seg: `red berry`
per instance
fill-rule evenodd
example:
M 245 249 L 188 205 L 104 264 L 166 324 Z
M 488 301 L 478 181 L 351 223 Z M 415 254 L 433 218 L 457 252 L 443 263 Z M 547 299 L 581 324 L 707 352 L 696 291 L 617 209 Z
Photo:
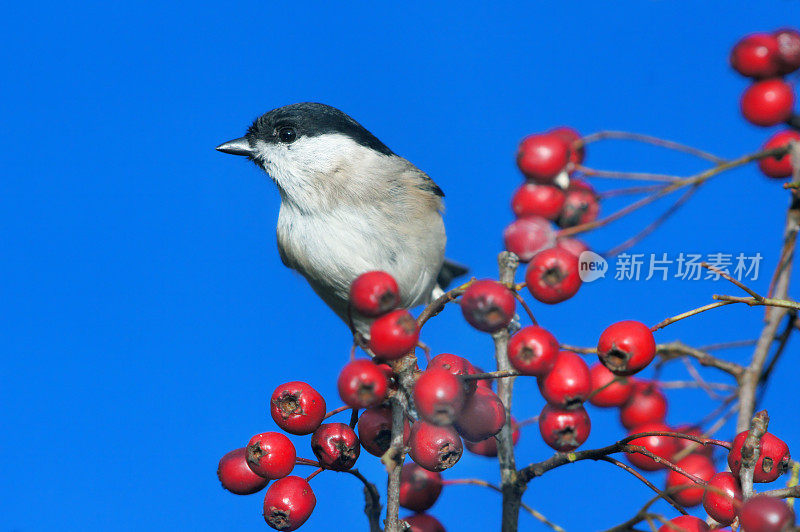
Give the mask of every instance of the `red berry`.
M 767 431 L 762 438 L 759 445 L 760 452 L 754 468 L 753 481 L 759 483 L 772 482 L 788 470 L 790 459 L 790 453 L 787 444 Z M 742 462 L 742 449 L 747 437 L 748 431 L 742 431 L 734 438 L 731 449 L 728 455 L 728 464 L 732 473 L 738 477 Z
M 433 357 L 428 364 L 427 369 L 439 368 L 444 369 L 456 376 L 469 375 L 474 374 L 478 372 L 467 359 L 450 353 L 442 353 Z M 467 381 L 462 381 L 465 397 L 471 395 L 475 389 L 482 381 L 469 380 Z
M 293 531 L 303 525 L 309 518 L 316 504 L 316 498 L 308 482 L 302 478 L 295 476 L 288 476 L 274 482 L 266 492 L 263 508 L 264 518 L 268 525 L 274 529 L 282 531 Z
M 664 524 L 659 528 L 658 532 L 709 532 L 711 527 L 704 521 L 696 517 L 688 515 L 681 515 L 681 516 L 671 519 L 668 524 Z
M 513 293 L 506 287 L 500 283 L 492 280 L 480 280 L 472 283 L 466 290 L 461 299 L 460 305 L 465 320 L 478 330 L 493 333 L 507 326 L 514 317 L 516 303 Z
M 410 516 L 402 518 L 410 527 L 406 532 L 446 532 L 444 527 L 437 519 L 430 515 L 426 514 L 417 514 Z
M 398 359 L 410 352 L 417 345 L 419 337 L 419 328 L 416 321 L 407 310 L 400 309 L 391 312 L 376 319 L 370 327 L 370 337 L 369 344 L 370 348 L 377 357 L 388 360 Z
M 788 28 L 784 28 L 773 32 L 778 46 L 778 58 L 780 65 L 780 74 L 788 74 L 800 68 L 800 32 L 794 29 Z
M 680 438 L 676 440 L 678 451 L 682 451 L 687 448 L 690 448 L 690 452 L 694 454 L 701 454 L 711 458 L 713 457 L 714 445 L 703 445 L 687 439 Z M 692 427 L 685 425 L 676 428 L 674 432 L 695 436 L 700 438 L 704 437 L 703 431 L 696 427 Z
M 540 392 L 547 402 L 554 406 L 567 409 L 581 407 L 591 391 L 591 378 L 588 366 L 579 355 L 566 351 L 560 351 L 557 356 L 551 371 L 537 379 Z
M 655 455 L 666 460 L 670 460 L 677 450 L 676 438 L 669 436 L 647 436 L 634 439 L 628 445 L 643 447 Z M 626 454 L 631 464 L 645 471 L 653 471 L 664 468 L 664 465 L 655 461 L 649 457 L 639 453 L 630 452 Z M 650 432 L 672 432 L 671 428 L 660 422 L 649 422 L 638 426 L 630 431 L 629 435 Z
M 496 457 L 498 452 L 497 447 L 497 441 L 495 437 L 491 437 L 479 442 L 473 442 L 465 441 L 464 443 L 468 451 L 474 454 L 487 457 Z M 520 437 L 520 432 L 516 425 L 516 421 L 512 417 L 511 422 L 514 428 L 512 434 L 512 441 L 515 446 L 518 442 Z
M 396 308 L 400 303 L 399 289 L 396 281 L 391 275 L 383 271 L 369 271 L 358 276 L 350 286 L 350 301 L 356 311 L 364 315 L 373 317 L 381 315 Z
M 442 490 L 442 481 L 441 474 L 437 472 L 432 472 L 425 469 L 412 462 L 403 465 L 400 478 L 399 503 L 403 508 L 418 512 L 423 512 L 431 507 L 437 500 Z
M 482 387 L 489 390 L 494 390 L 494 385 L 493 387 L 494 379 L 480 379 L 475 381 L 465 381 L 465 383 L 474 382 L 476 383 L 476 387 Z M 481 367 L 473 366 L 474 374 L 482 373 L 486 373 Z
M 555 234 L 549 222 L 540 216 L 530 216 L 532 217 L 521 218 L 513 222 L 504 229 L 503 234 L 505 248 L 518 256 L 521 262 L 528 262 L 540 251 L 552 246 L 555 241 Z
M 380 457 L 389 449 L 391 442 L 391 438 L 392 416 L 391 409 L 385 405 L 366 409 L 359 418 L 357 427 L 359 440 L 363 448 L 372 455 Z M 404 443 L 408 444 L 408 439 L 410 435 L 410 427 L 407 420 L 404 420 Z
M 702 501 L 704 492 L 704 486 L 695 484 L 692 480 L 682 474 L 672 470 L 667 471 L 666 486 L 669 491 L 671 497 L 679 504 L 686 507 L 691 507 L 699 505 Z M 693 475 L 707 482 L 715 475 L 715 469 L 713 461 L 707 456 L 699 454 L 689 454 L 675 464 L 688 473 Z M 672 491 L 671 488 L 677 488 L 677 491 Z
M 747 500 L 741 508 L 740 517 L 741 532 L 787 532 L 793 529 L 795 518 L 790 508 L 782 500 L 763 495 L 758 495 Z
M 565 194 L 560 188 L 550 185 L 542 185 L 534 183 L 525 183 L 513 194 L 511 204 L 514 214 L 519 218 L 530 217 L 534 216 L 554 220 L 560 213 L 565 200 Z
M 517 163 L 523 175 L 540 183 L 550 184 L 556 176 L 565 169 L 570 157 L 570 148 L 568 143 L 559 135 L 545 133 L 530 135 L 521 141 L 517 154 Z
M 620 411 L 620 421 L 625 428 L 630 430 L 635 427 L 646 423 L 655 422 L 663 422 L 666 416 L 667 408 L 667 402 L 666 398 L 657 385 L 648 381 L 642 381 L 634 380 L 631 394 L 628 400 L 622 407 Z
M 595 406 L 602 407 L 618 407 L 624 405 L 630 397 L 633 390 L 633 381 L 624 377 L 619 377 L 619 380 L 610 384 L 617 376 L 600 363 L 596 363 L 590 369 L 591 382 L 593 395 L 588 398 L 589 402 Z
M 387 395 L 389 383 L 386 375 L 380 367 L 370 360 L 359 359 L 351 361 L 342 370 L 338 378 L 337 384 L 340 397 L 346 405 L 355 408 L 367 408 L 379 405 L 383 402 Z
M 732 523 L 738 514 L 742 498 L 742 494 L 738 479 L 731 472 L 721 472 L 714 475 L 708 482 L 703 498 L 703 506 L 709 516 L 722 525 L 728 525 Z
M 566 193 L 564 205 L 556 221 L 560 227 L 565 228 L 572 227 L 577 225 L 591 222 L 597 219 L 599 212 L 599 199 L 592 186 L 582 180 L 572 179 Z
M 500 399 L 491 389 L 479 388 L 466 401 L 454 424 L 457 431 L 466 441 L 478 442 L 493 436 L 499 432 L 505 423 L 505 409 Z
M 571 253 L 561 248 L 555 247 L 540 252 L 534 256 L 527 268 L 525 278 L 528 290 L 540 302 L 551 304 L 556 304 L 572 297 L 577 292 L 581 285 L 581 281 L 578 271 L 578 258 Z
M 570 238 L 559 238 L 556 243 L 556 247 L 563 249 L 578 257 L 585 251 L 589 251 L 589 247 L 585 243 L 578 239 Z
M 262 477 L 273 480 L 285 477 L 291 473 L 295 465 L 296 453 L 293 443 L 284 435 L 277 432 L 267 432 L 252 436 L 246 448 L 246 454 L 247 464 L 253 472 Z
M 218 478 L 224 488 L 233 493 L 239 495 L 247 495 L 258 492 L 266 486 L 269 480 L 255 474 L 248 466 L 246 460 L 246 448 L 238 448 L 227 453 L 220 459 L 217 472 Z
M 556 339 L 549 331 L 537 326 L 529 326 L 521 329 L 510 338 L 507 349 L 509 361 L 513 367 L 523 375 L 542 376 L 550 372 L 556 360 L 559 350 L 559 345 Z
M 645 368 L 653 359 L 656 353 L 656 344 L 650 328 L 640 322 L 628 320 L 615 323 L 605 329 L 598 340 L 597 351 L 601 362 L 615 374 L 625 376 L 634 374 Z
M 311 447 L 314 454 L 323 467 L 337 471 L 345 471 L 351 469 L 360 455 L 360 442 L 355 432 L 349 425 L 342 423 L 329 423 L 321 425 L 313 434 L 311 438 Z
M 731 66 L 738 72 L 744 76 L 758 78 L 765 78 L 777 75 L 780 69 L 779 49 L 778 40 L 773 36 L 762 32 L 744 37 L 733 47 L 730 57 Z
M 766 176 L 774 178 L 783 178 L 791 176 L 793 168 L 790 154 L 787 153 L 779 157 L 772 156 L 761 159 L 758 162 L 759 168 Z M 800 132 L 792 130 L 786 130 L 777 133 L 770 138 L 762 147 L 764 150 L 786 146 L 792 141 L 800 142 Z
M 591 427 L 590 419 L 584 408 L 580 406 L 569 410 L 563 409 L 547 403 L 540 414 L 538 423 L 544 442 L 557 451 L 564 452 L 574 450 L 585 442 L 589 435 Z
M 430 471 L 440 471 L 450 468 L 458 462 L 463 452 L 463 442 L 452 426 L 437 426 L 418 419 L 412 426 L 409 441 L 409 455 L 417 464 Z
M 413 391 L 414 401 L 421 418 L 436 425 L 451 425 L 464 406 L 464 392 L 461 380 L 449 371 L 441 368 L 432 368 L 423 372 L 418 378 Z
M 741 112 L 748 121 L 759 126 L 772 126 L 785 121 L 791 116 L 795 99 L 792 86 L 781 79 L 767 79 L 753 84 L 744 92 L 741 98 Z
M 270 408 L 272 418 L 281 429 L 291 434 L 300 435 L 310 434 L 320 425 L 326 413 L 326 404 L 324 398 L 313 388 L 305 382 L 295 381 L 279 385 L 272 394 Z
M 549 131 L 550 134 L 559 136 L 566 142 L 567 142 L 570 148 L 570 163 L 581 165 L 585 157 L 585 147 L 583 146 L 577 149 L 574 148 L 574 143 L 582 138 L 578 131 L 570 127 L 564 126 L 560 126 Z

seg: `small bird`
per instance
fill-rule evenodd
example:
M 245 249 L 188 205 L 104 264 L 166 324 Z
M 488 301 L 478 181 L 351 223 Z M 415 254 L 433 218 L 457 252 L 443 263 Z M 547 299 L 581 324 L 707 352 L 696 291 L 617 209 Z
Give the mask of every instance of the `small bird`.
M 367 336 L 371 319 L 350 309 L 348 304 L 350 284 L 362 273 L 375 270 L 388 271 L 398 282 L 403 307 L 408 308 L 427 303 L 454 278 L 468 272 L 463 266 L 444 259 L 446 237 L 442 215 L 444 194 L 431 178 L 407 160 L 397 155 L 354 119 L 336 108 L 318 103 L 297 103 L 272 110 L 256 119 L 243 137 L 221 144 L 215 149 L 225 153 L 247 157 L 266 172 L 277 185 L 281 199 L 277 228 L 278 250 L 283 263 L 303 275 L 314 290 L 333 311 L 358 332 Z

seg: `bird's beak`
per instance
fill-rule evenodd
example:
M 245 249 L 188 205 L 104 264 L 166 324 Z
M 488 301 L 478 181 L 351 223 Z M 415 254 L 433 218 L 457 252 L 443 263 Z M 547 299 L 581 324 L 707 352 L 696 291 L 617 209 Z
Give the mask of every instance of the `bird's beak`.
M 228 154 L 246 156 L 252 156 L 253 151 L 246 137 L 242 137 L 223 143 L 216 147 L 216 150 Z

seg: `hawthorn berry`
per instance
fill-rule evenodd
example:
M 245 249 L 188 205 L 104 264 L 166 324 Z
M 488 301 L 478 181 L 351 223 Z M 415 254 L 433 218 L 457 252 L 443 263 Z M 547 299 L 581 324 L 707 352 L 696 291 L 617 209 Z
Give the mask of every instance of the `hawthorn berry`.
M 600 407 L 618 407 L 624 405 L 630 397 L 633 390 L 633 382 L 629 379 L 625 377 L 619 377 L 606 368 L 606 367 L 599 362 L 590 367 L 591 386 L 592 392 L 588 400 L 592 405 Z M 618 379 L 617 381 L 612 383 L 613 379 Z
M 727 525 L 731 524 L 739 513 L 740 504 L 742 500 L 742 493 L 738 478 L 728 471 L 718 473 L 709 479 L 703 497 L 703 506 L 709 516 L 722 525 Z
M 538 424 L 543 439 L 547 445 L 559 452 L 567 452 L 575 449 L 584 443 L 589 436 L 591 425 L 589 416 L 582 406 L 568 410 L 550 404 L 546 404 L 540 414 Z
M 680 452 L 687 448 L 691 448 L 690 452 L 694 454 L 701 454 L 711 458 L 713 457 L 714 447 L 713 445 L 705 445 L 683 438 L 679 438 L 676 440 L 678 452 Z M 683 425 L 676 428 L 675 432 L 698 437 L 700 438 L 704 437 L 704 433 L 696 426 L 692 427 L 692 426 Z
M 269 480 L 260 476 L 255 474 L 247 465 L 245 448 L 238 448 L 227 453 L 220 459 L 217 472 L 218 478 L 224 488 L 232 493 L 239 495 L 247 495 L 255 493 L 261 490 L 268 484 Z
M 532 183 L 525 183 L 519 187 L 512 197 L 511 206 L 514 213 L 518 218 L 533 217 L 540 217 L 549 220 L 555 220 L 561 211 L 565 200 L 565 194 L 563 190 L 555 186 Z
M 516 302 L 513 293 L 507 287 L 500 283 L 492 280 L 479 280 L 472 283 L 463 294 L 460 304 L 463 316 L 470 325 L 481 331 L 493 333 L 507 326 L 513 318 L 515 313 Z
M 631 394 L 628 400 L 620 409 L 620 420 L 622 425 L 629 430 L 639 425 L 651 422 L 663 422 L 666 417 L 667 407 L 667 402 L 666 398 L 657 385 L 654 382 L 634 380 Z
M 409 456 L 420 466 L 430 471 L 440 471 L 450 468 L 458 462 L 463 452 L 463 443 L 455 429 L 451 426 L 437 426 L 419 419 L 412 426 L 409 441 Z
M 523 375 L 538 376 L 544 376 L 552 369 L 559 352 L 559 344 L 555 337 L 547 330 L 538 326 L 526 326 L 513 335 L 508 342 L 507 353 L 510 364 Z
M 551 225 L 546 219 L 538 216 L 521 218 L 513 222 L 504 229 L 503 234 L 505 249 L 517 255 L 521 262 L 528 262 L 540 251 L 552 246 L 555 241 L 555 234 Z
M 441 493 L 443 485 L 440 473 L 429 471 L 412 462 L 403 464 L 400 477 L 399 500 L 400 506 L 416 512 L 423 512 L 433 506 Z
M 672 519 L 663 525 L 658 530 L 658 532 L 710 532 L 710 527 L 706 522 L 696 517 L 689 515 L 682 515 Z
M 568 299 L 576 294 L 581 285 L 581 281 L 578 270 L 579 266 L 577 257 L 571 253 L 559 247 L 554 247 L 542 251 L 535 255 L 527 267 L 525 278 L 528 289 L 534 298 L 541 302 L 549 304 L 555 304 Z
M 548 133 L 559 136 L 565 141 L 567 142 L 570 149 L 570 162 L 579 165 L 584 161 L 585 155 L 585 147 L 582 146 L 576 150 L 574 143 L 578 141 L 582 138 L 578 131 L 568 126 L 561 126 L 551 129 Z
M 743 116 L 750 122 L 756 125 L 765 127 L 775 125 L 785 121 L 791 116 L 795 99 L 792 86 L 781 79 L 767 79 L 753 84 L 745 90 L 741 98 L 740 106 Z
M 676 438 L 669 436 L 643 436 L 635 439 L 629 442 L 629 445 L 643 447 L 655 455 L 666 460 L 670 460 L 674 455 L 677 449 Z M 626 452 L 626 455 L 631 464 L 645 471 L 653 471 L 664 468 L 664 465 L 643 454 L 632 452 Z M 635 427 L 630 431 L 629 435 L 650 432 L 672 432 L 671 428 L 660 422 L 649 422 Z
M 592 186 L 584 181 L 577 179 L 572 179 L 565 195 L 565 200 L 561 212 L 556 221 L 559 227 L 566 228 L 594 221 L 597 217 L 599 213 L 599 199 Z
M 454 425 L 461 437 L 466 441 L 477 442 L 484 440 L 499 433 L 505 423 L 505 409 L 500 399 L 492 390 L 484 388 L 478 388 L 466 401 L 461 411 L 456 418 Z
M 467 359 L 450 353 L 442 353 L 432 358 L 428 364 L 427 369 L 440 368 L 448 371 L 457 377 L 474 374 L 479 372 Z M 464 396 L 467 397 L 473 393 L 476 387 L 486 381 L 464 380 L 462 382 L 464 390 Z
M 759 483 L 772 482 L 788 470 L 790 459 L 790 452 L 786 443 L 767 431 L 761 439 L 759 445 L 759 455 L 755 465 L 753 481 Z M 748 431 L 741 431 L 734 439 L 727 460 L 731 472 L 738 477 L 742 462 L 742 449 L 748 436 Z
M 324 398 L 313 388 L 305 382 L 295 381 L 279 385 L 273 392 L 270 403 L 270 410 L 272 418 L 281 429 L 289 433 L 297 435 L 303 435 L 313 433 L 321 423 L 326 413 L 326 404 Z
M 370 327 L 370 334 L 369 347 L 377 357 L 387 360 L 393 360 L 398 359 L 410 352 L 417 345 L 419 337 L 419 327 L 416 321 L 407 310 L 399 309 L 390 312 L 376 319 Z
M 551 370 L 544 375 L 537 377 L 537 381 L 540 392 L 547 402 L 551 405 L 566 409 L 578 408 L 582 405 L 591 391 L 591 378 L 589 368 L 580 356 L 568 351 L 560 351 L 556 357 L 555 362 Z
M 337 383 L 339 394 L 344 403 L 353 408 L 367 408 L 379 405 L 383 402 L 387 395 L 389 384 L 385 373 L 380 367 L 370 360 L 360 359 L 349 362 L 340 372 Z
M 350 286 L 350 302 L 357 311 L 366 316 L 375 317 L 386 313 L 398 307 L 401 301 L 397 282 L 391 275 L 383 271 L 369 271 L 358 276 Z
M 254 473 L 269 480 L 273 480 L 285 477 L 291 473 L 295 465 L 296 453 L 294 445 L 285 435 L 277 432 L 267 432 L 253 436 L 246 447 L 246 456 L 247 464 Z
M 627 320 L 615 323 L 605 329 L 598 340 L 597 351 L 600 360 L 609 370 L 617 375 L 627 376 L 637 373 L 646 367 L 655 358 L 656 344 L 650 328 L 638 321 Z
M 755 33 L 742 38 L 732 49 L 730 57 L 730 64 L 736 71 L 745 76 L 756 78 L 766 78 L 776 76 L 781 68 L 779 56 L 779 43 L 775 36 L 763 33 Z
M 405 517 L 403 519 L 410 527 L 406 532 L 446 532 L 442 524 L 434 517 L 428 514 L 417 513 L 411 516 Z
M 311 443 L 312 451 L 323 467 L 337 471 L 345 471 L 351 469 L 360 455 L 360 442 L 355 432 L 349 425 L 342 423 L 328 423 L 322 425 L 312 434 Z
M 531 135 L 523 139 L 519 146 L 517 154 L 517 164 L 522 173 L 528 178 L 540 183 L 547 184 L 552 183 L 553 179 L 566 168 L 570 155 L 570 147 L 568 142 L 560 135 L 548 133 Z
M 579 258 L 582 253 L 586 251 L 589 251 L 589 247 L 582 241 L 578 239 L 572 238 L 559 238 L 556 243 L 556 247 L 563 249 L 569 252 Z
M 379 406 L 366 409 L 359 418 L 357 426 L 358 428 L 358 435 L 361 445 L 366 451 L 375 456 L 380 457 L 389 449 L 391 442 L 391 437 L 392 417 L 391 408 L 387 406 Z M 410 433 L 410 426 L 407 420 L 404 420 L 404 443 L 407 444 Z
M 783 178 L 791 176 L 793 168 L 790 154 L 787 153 L 779 157 L 773 156 L 760 159 L 758 163 L 759 168 L 766 176 L 774 178 Z M 762 147 L 764 150 L 781 147 L 788 145 L 791 141 L 800 142 L 800 132 L 792 130 L 787 130 L 776 133 Z
M 304 479 L 297 476 L 288 476 L 274 482 L 269 488 L 266 493 L 263 506 L 263 512 L 264 518 L 268 525 L 274 529 L 282 531 L 293 531 L 303 525 L 309 518 L 316 504 L 316 498 L 308 482 Z
M 667 471 L 666 487 L 669 492 L 671 497 L 679 504 L 686 507 L 691 507 L 699 505 L 702 502 L 704 493 L 704 486 L 695 484 L 692 480 L 682 474 L 672 470 Z M 713 477 L 716 472 L 713 461 L 709 457 L 699 454 L 689 454 L 675 464 L 684 471 L 697 477 L 707 482 Z M 671 490 L 677 487 L 677 491 Z
M 498 452 L 497 447 L 497 441 L 495 437 L 491 437 L 478 442 L 473 442 L 465 441 L 464 444 L 466 446 L 467 450 L 474 454 L 487 457 L 496 457 Z M 520 433 L 515 420 L 512 416 L 511 423 L 513 428 L 512 435 L 513 446 L 517 444 L 520 438 Z
M 493 385 L 494 381 L 493 379 L 481 379 L 474 381 L 477 387 L 482 387 L 489 390 L 495 390 Z M 487 373 L 481 367 L 473 366 L 472 370 L 472 374 Z M 474 382 L 472 381 L 465 381 L 465 383 Z
M 436 425 L 451 425 L 464 406 L 464 392 L 461 380 L 448 370 L 434 367 L 423 372 L 416 381 L 413 392 L 414 401 L 421 418 Z
M 778 29 L 774 34 L 778 47 L 778 58 L 780 65 L 780 74 L 788 74 L 800 68 L 800 32 L 794 29 L 788 28 Z
M 794 529 L 793 527 L 795 520 L 793 513 L 784 501 L 773 497 L 762 495 L 757 495 L 747 500 L 743 505 L 739 515 L 742 532 L 787 532 Z

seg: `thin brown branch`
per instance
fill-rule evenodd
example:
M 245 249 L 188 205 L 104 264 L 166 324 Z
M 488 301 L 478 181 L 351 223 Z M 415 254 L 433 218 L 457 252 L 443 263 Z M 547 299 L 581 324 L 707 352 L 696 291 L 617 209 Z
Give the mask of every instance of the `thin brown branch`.
M 629 187 L 618 189 L 614 189 L 606 191 L 602 191 L 597 193 L 600 199 L 606 199 L 620 196 L 641 194 L 658 191 L 665 186 L 662 184 L 656 184 L 652 185 Z
M 699 314 L 706 311 L 731 304 L 734 302 L 718 302 L 707 304 L 702 306 L 665 319 L 650 328 L 654 332 L 664 328 L 669 325 L 679 321 Z
M 629 466 L 614 458 L 606 456 L 604 456 L 597 459 L 613 464 L 630 473 L 641 481 L 682 514 L 687 514 L 688 512 L 667 494 L 658 488 L 637 471 Z
M 459 297 L 465 292 L 467 287 L 474 282 L 474 278 L 458 287 L 452 289 L 442 295 L 427 305 L 426 307 L 417 318 L 417 322 L 420 328 L 431 318 L 439 314 L 445 307 L 449 303 L 456 300 Z
M 657 354 L 664 359 L 675 358 L 682 356 L 688 356 L 697 360 L 699 364 L 705 367 L 713 367 L 737 377 L 743 373 L 744 368 L 738 364 L 714 356 L 705 351 L 700 350 L 687 345 L 680 341 L 675 341 L 657 345 Z
M 648 135 L 622 131 L 604 130 L 585 136 L 576 143 L 578 147 L 606 139 L 625 140 L 640 142 L 685 153 L 719 164 L 726 160 L 710 153 L 690 146 Z
M 738 280 L 731 277 L 728 273 L 721 270 L 717 268 L 712 265 L 705 262 L 701 262 L 700 265 L 710 271 L 715 273 L 724 279 L 730 282 L 741 289 L 746 292 L 754 298 L 762 301 L 763 297 L 753 290 L 742 283 Z
M 370 532 L 383 532 L 380 523 L 380 519 L 382 507 L 380 501 L 380 495 L 375 485 L 369 481 L 356 469 L 350 469 L 345 472 L 359 479 L 362 483 L 364 487 L 363 489 L 365 500 L 364 512 L 368 519 Z
M 459 376 L 460 379 L 464 381 L 479 380 L 486 380 L 506 378 L 520 376 L 520 373 L 516 370 L 510 369 L 512 370 L 504 370 L 492 372 L 479 373 Z

